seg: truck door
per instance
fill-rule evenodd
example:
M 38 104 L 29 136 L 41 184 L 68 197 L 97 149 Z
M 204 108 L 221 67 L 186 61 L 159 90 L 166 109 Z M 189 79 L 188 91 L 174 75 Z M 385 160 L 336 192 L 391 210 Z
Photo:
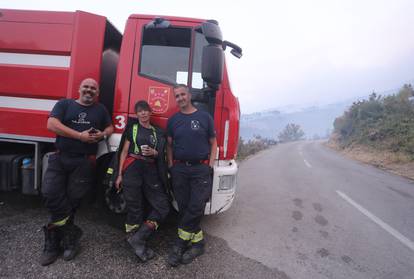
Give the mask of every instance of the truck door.
M 201 77 L 201 50 L 197 52 L 192 50 L 192 46 L 197 38 L 205 40 L 201 34 L 199 38 L 194 35 L 193 27 L 197 23 L 181 21 L 171 21 L 169 28 L 146 28 L 144 27 L 154 19 L 145 20 L 141 19 L 137 21 L 136 43 L 134 59 L 132 81 L 129 106 L 129 114 L 133 113 L 135 102 L 142 99 L 148 101 L 153 109 L 153 121 L 162 127 L 165 127 L 168 117 L 177 111 L 172 88 L 174 84 L 179 83 L 185 84 L 195 90 L 200 89 L 204 86 Z M 193 69 L 198 70 L 189 76 Z

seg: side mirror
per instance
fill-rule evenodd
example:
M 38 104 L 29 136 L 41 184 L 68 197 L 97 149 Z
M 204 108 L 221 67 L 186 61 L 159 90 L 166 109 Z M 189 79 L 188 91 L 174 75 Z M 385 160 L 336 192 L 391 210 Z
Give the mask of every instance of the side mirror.
M 209 20 L 201 24 L 195 31 L 202 33 L 209 45 L 203 47 L 202 60 L 202 66 L 201 68 L 203 81 L 204 80 L 210 88 L 218 88 L 222 81 L 223 77 L 224 58 L 223 43 L 222 34 L 219 26 L 217 21 L 213 20 Z
M 223 50 L 226 50 L 227 47 L 231 47 L 233 49 L 230 52 L 231 54 L 240 59 L 242 56 L 242 49 L 238 46 L 235 44 L 228 41 L 223 41 L 222 46 L 223 44 Z
M 203 80 L 209 84 L 217 86 L 221 84 L 223 77 L 224 57 L 224 53 L 221 45 L 208 45 L 203 47 L 202 60 L 202 76 Z
M 219 26 L 217 21 L 213 20 L 207 20 L 209 21 L 202 23 L 197 29 L 196 27 L 196 31 L 202 33 L 206 39 L 209 44 L 222 44 L 222 34 Z

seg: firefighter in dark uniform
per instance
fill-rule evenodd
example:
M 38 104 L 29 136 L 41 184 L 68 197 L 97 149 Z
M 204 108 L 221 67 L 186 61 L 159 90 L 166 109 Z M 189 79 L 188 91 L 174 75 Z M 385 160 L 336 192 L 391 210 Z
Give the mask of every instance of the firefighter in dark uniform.
M 168 163 L 172 177 L 172 188 L 179 208 L 178 234 L 170 252 L 167 261 L 171 266 L 176 266 L 182 263 L 187 264 L 193 261 L 197 256 L 204 254 L 204 241 L 203 232 L 200 227 L 200 223 L 201 219 L 204 214 L 205 206 L 211 194 L 212 186 L 212 172 L 217 150 L 217 145 L 214 127 L 214 122 L 211 116 L 206 112 L 197 110 L 191 102 L 191 94 L 187 86 L 180 84 L 174 87 L 174 94 L 176 102 L 179 107 L 180 111 L 174 115 L 168 120 L 167 129 L 167 149 Z
M 122 187 L 127 209 L 127 214 L 125 228 L 127 235 L 127 240 L 140 260 L 144 263 L 154 257 L 154 251 L 145 245 L 147 240 L 169 213 L 170 204 L 157 167 L 157 160 L 165 160 L 165 154 L 163 150 L 165 146 L 165 137 L 161 131 L 150 124 L 151 109 L 149 105 L 146 101 L 138 101 L 135 106 L 135 111 L 137 115 L 138 121 L 128 127 L 120 156 L 118 175 L 115 185 L 118 190 Z M 144 198 L 150 206 L 149 214 L 144 219 Z
M 82 198 L 90 189 L 94 182 L 95 174 L 95 158 L 99 141 L 110 135 L 113 131 L 110 115 L 104 106 L 97 102 L 99 91 L 98 83 L 94 79 L 88 78 L 81 82 L 79 90 L 79 96 L 78 100 L 68 99 L 63 99 L 57 102 L 50 114 L 47 124 L 47 128 L 56 134 L 56 144 L 57 152 L 49 157 L 48 166 L 43 180 L 42 191 L 46 206 L 50 214 L 50 222 L 43 228 L 45 236 L 44 250 L 40 258 L 40 264 L 45 265 L 53 263 L 58 257 L 63 246 L 63 258 L 68 261 L 74 258 L 79 249 L 79 241 L 83 231 L 74 224 L 74 216 Z

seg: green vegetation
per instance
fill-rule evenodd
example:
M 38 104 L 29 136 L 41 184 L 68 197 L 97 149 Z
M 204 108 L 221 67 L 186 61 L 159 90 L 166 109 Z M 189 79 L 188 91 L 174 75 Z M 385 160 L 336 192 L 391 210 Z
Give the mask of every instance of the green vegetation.
M 304 136 L 305 134 L 299 125 L 291 123 L 290 123 L 286 125 L 283 131 L 279 133 L 278 138 L 280 142 L 287 142 L 296 141 L 304 139 Z
M 372 147 L 378 150 L 383 150 L 406 153 L 414 160 L 414 101 L 412 97 L 414 96 L 414 91 L 411 84 L 405 84 L 397 94 L 386 96 L 377 95 L 375 92 L 370 95 L 368 100 L 364 100 L 353 103 L 351 107 L 340 117 L 336 118 L 334 122 L 334 137 L 342 148 L 350 147 L 356 144 Z
M 271 139 L 263 138 L 259 135 L 255 135 L 254 138 L 246 142 L 240 137 L 239 142 L 237 159 L 242 160 L 251 155 L 252 155 L 273 145 L 276 145 L 276 141 Z

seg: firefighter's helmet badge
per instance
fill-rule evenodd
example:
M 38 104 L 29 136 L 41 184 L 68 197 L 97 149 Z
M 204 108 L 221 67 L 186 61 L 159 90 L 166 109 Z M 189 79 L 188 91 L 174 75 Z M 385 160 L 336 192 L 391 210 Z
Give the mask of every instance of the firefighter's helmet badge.
M 169 104 L 169 98 L 170 88 L 166 87 L 149 87 L 148 100 L 148 102 L 151 108 L 152 108 L 152 112 L 156 114 L 160 114 L 164 113 L 168 110 Z

